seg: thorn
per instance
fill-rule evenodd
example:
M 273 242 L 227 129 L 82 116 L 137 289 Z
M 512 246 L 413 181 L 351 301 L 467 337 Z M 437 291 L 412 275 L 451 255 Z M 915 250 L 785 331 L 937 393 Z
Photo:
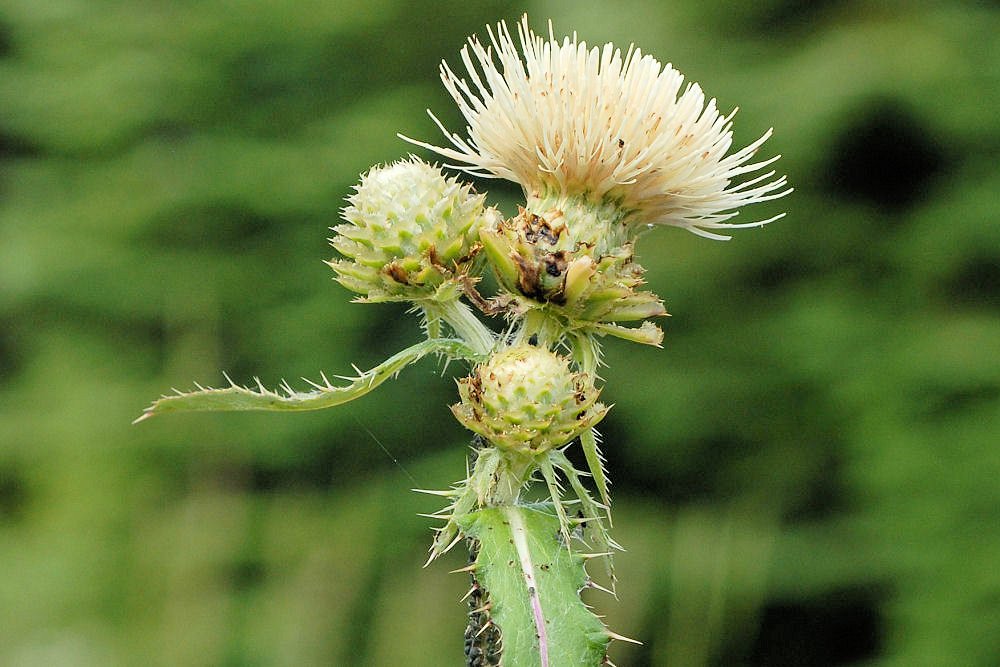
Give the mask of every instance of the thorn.
M 475 591 L 479 590 L 479 587 L 474 585 L 468 591 L 459 601 L 461 603 L 466 601 Z
M 431 495 L 446 497 L 453 497 L 457 495 L 454 490 L 434 490 L 420 489 L 414 488 L 409 490 L 413 492 L 421 493 Z
M 152 408 L 147 408 L 140 416 L 131 422 L 132 426 L 146 420 L 154 416 Z
M 445 547 L 442 553 L 445 553 L 451 550 L 457 543 L 463 539 L 462 533 L 457 533 L 455 537 L 450 544 Z
M 230 387 L 233 387 L 237 386 L 235 382 L 230 377 L 227 372 L 223 371 L 222 374 L 223 376 L 230 385 Z
M 624 636 L 609 630 L 606 630 L 605 633 L 608 637 L 614 640 L 617 640 L 635 644 L 638 645 L 642 645 L 644 644 L 640 641 Z
M 603 557 L 612 556 L 614 552 L 603 552 L 601 553 L 577 554 L 582 558 L 586 560 Z
M 477 564 L 473 563 L 465 567 L 450 571 L 449 574 L 456 574 L 476 571 L 478 568 Z
M 617 597 L 613 591 L 606 588 L 589 579 L 586 585 L 589 588 L 595 589 L 607 593 L 613 597 Z
M 493 626 L 493 621 L 489 621 L 483 625 L 481 629 L 476 633 L 475 637 L 477 638 Z
M 325 390 L 325 387 L 305 377 L 301 377 L 302 380 L 316 389 L 321 391 Z
M 487 612 L 491 609 L 492 603 L 488 602 L 480 608 L 470 611 L 468 615 L 472 615 Z
M 453 514 L 442 514 L 438 513 L 434 514 L 424 513 L 417 513 L 416 515 L 420 517 L 427 518 L 435 520 L 441 520 L 448 521 L 452 518 Z

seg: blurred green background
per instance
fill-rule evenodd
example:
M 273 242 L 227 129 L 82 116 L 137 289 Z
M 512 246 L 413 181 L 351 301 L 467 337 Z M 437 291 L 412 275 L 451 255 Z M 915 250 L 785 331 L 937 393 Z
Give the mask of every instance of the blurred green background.
M 261 377 L 266 384 L 369 366 L 420 338 L 415 319 L 394 305 L 355 305 L 321 262 L 333 254 L 324 241 L 360 171 L 410 152 L 395 132 L 438 141 L 427 106 L 455 130 L 463 125 L 436 77 L 441 58 L 454 62 L 466 35 L 527 10 L 537 31 L 552 17 L 558 36 L 574 30 L 591 43 L 634 43 L 698 81 L 725 111 L 737 105 L 736 138 L 743 145 L 774 125 L 766 154 L 780 153 L 795 194 L 744 213 L 757 219 L 787 209 L 787 219 L 722 244 L 664 228 L 642 238 L 639 257 L 671 312 L 662 351 L 608 341 L 605 398 L 616 405 L 603 427 L 615 490 L 621 600 L 590 598 L 614 629 L 646 643 L 612 646 L 618 666 L 1000 665 L 1000 127 L 1000 11 L 995 3 L 765 0 L 757 2 L 404 2 L 400 0 L 0 0 L 0 664 L 23 666 L 190 665 L 460 665 L 464 621 L 462 553 L 421 570 L 435 499 L 409 492 L 410 487 L 443 488 L 464 474 L 467 437 L 445 406 L 455 398 L 452 375 L 428 360 L 350 408 L 298 415 L 192 415 L 128 425 L 153 398 L 171 388 Z M 518 201 L 516 188 L 496 181 L 478 183 L 510 214 Z

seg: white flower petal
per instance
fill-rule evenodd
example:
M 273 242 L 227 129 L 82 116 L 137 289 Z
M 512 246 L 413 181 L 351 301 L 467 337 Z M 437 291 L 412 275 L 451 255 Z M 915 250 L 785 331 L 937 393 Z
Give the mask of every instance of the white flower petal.
M 779 158 L 749 162 L 771 134 L 771 129 L 746 147 L 727 155 L 732 145 L 732 119 L 737 110 L 724 117 L 696 83 L 683 84 L 682 74 L 631 46 L 624 54 L 611 44 L 590 48 L 575 35 L 556 42 L 550 21 L 548 40 L 531 32 L 525 15 L 519 24 L 516 44 L 505 22 L 487 28 L 490 43 L 486 47 L 474 35 L 460 53 L 468 78 L 459 77 L 445 62 L 441 67 L 441 79 L 467 121 L 467 138 L 449 131 L 431 114 L 451 146 L 438 146 L 405 137 L 401 137 L 457 163 L 457 167 L 473 175 L 508 179 L 520 183 L 529 199 L 555 194 L 614 201 L 630 212 L 631 223 L 676 225 L 710 238 L 729 238 L 707 230 L 760 226 L 781 216 L 753 223 L 725 224 L 743 206 L 782 197 L 790 192 L 784 176 L 772 179 L 774 171 L 737 183 L 734 178 L 762 170 Z

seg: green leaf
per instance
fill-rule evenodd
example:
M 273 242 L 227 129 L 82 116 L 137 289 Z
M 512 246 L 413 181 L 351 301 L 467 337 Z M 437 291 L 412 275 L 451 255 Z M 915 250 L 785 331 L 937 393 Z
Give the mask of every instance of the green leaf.
M 609 526 L 612 525 L 610 506 L 609 484 L 604 464 L 605 460 L 599 448 L 598 435 L 594 428 L 590 428 L 581 433 L 580 440 L 587 464 L 602 501 L 605 505 Z
M 480 542 L 474 572 L 488 594 L 491 621 L 500 629 L 503 664 L 515 667 L 556 667 L 566 665 L 581 667 L 597 667 L 604 664 L 608 644 L 612 635 L 579 597 L 579 591 L 590 583 L 584 568 L 585 557 L 569 551 L 560 537 L 560 521 L 547 506 L 507 506 L 482 509 L 460 519 L 464 533 Z
M 172 412 L 209 411 L 242 411 L 251 410 L 274 411 L 308 411 L 337 406 L 365 395 L 409 365 L 430 354 L 440 354 L 452 359 L 477 359 L 476 355 L 464 342 L 454 339 L 431 339 L 416 344 L 394 355 L 374 368 L 363 372 L 357 369 L 358 376 L 339 378 L 348 381 L 346 385 L 334 386 L 324 373 L 321 384 L 305 380 L 315 388 L 306 392 L 295 391 L 284 381 L 277 390 L 267 390 L 258 379 L 256 388 L 241 386 L 229 380 L 231 386 L 223 388 L 204 388 L 199 385 L 196 391 L 163 397 L 154 401 L 133 423 L 137 423 L 157 415 Z
M 607 574 L 614 592 L 617 579 L 614 572 L 613 551 L 623 549 L 610 536 L 609 529 L 611 521 L 609 504 L 599 504 L 593 499 L 580 479 L 580 473 L 562 451 L 554 450 L 550 454 L 550 467 L 558 468 L 565 476 L 577 497 L 579 505 L 580 521 L 584 522 L 582 534 L 579 539 L 602 555 L 605 565 Z M 553 475 L 552 471 L 547 473 L 542 467 L 542 476 Z M 559 507 L 560 501 L 553 495 L 553 500 Z M 556 513 L 563 520 L 565 511 Z M 606 516 L 608 525 L 603 522 Z

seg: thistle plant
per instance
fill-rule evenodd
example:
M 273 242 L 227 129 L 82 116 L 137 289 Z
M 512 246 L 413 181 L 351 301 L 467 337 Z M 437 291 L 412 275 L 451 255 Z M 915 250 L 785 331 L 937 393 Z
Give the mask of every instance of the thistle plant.
M 603 338 L 610 336 L 658 347 L 664 335 L 654 320 L 667 314 L 661 298 L 644 288 L 643 269 L 634 258 L 639 233 L 658 225 L 679 227 L 711 239 L 728 239 L 729 230 L 762 226 L 782 216 L 742 223 L 730 222 L 741 207 L 787 195 L 786 180 L 766 168 L 778 158 L 753 161 L 771 130 L 747 146 L 732 152 L 732 113 L 724 116 L 695 83 L 685 85 L 679 72 L 632 47 L 623 53 L 611 44 L 593 49 L 577 39 L 536 36 L 523 17 L 514 38 L 504 22 L 487 28 L 489 46 L 472 37 L 461 52 L 464 77 L 442 63 L 441 79 L 467 121 L 466 136 L 450 132 L 431 114 L 447 140 L 444 146 L 401 137 L 444 158 L 468 175 L 512 180 L 523 188 L 524 202 L 508 219 L 471 186 L 413 156 L 363 174 L 330 240 L 339 256 L 329 262 L 338 283 L 357 294 L 356 302 L 402 301 L 418 313 L 427 338 L 373 368 L 333 382 L 323 375 L 302 392 L 284 383 L 275 390 L 236 384 L 161 397 L 137 421 L 168 412 L 202 410 L 309 410 L 335 406 L 362 396 L 426 355 L 466 364 L 470 374 L 458 381 L 453 416 L 475 435 L 466 476 L 447 490 L 427 491 L 445 498 L 428 563 L 463 541 L 470 548 L 471 608 L 466 636 L 466 664 L 520 667 L 609 664 L 608 645 L 616 637 L 578 597 L 582 587 L 598 587 L 584 569 L 588 560 L 603 560 L 613 591 L 611 500 L 597 426 L 610 408 L 600 401 Z M 484 296 L 478 289 L 486 271 L 495 274 L 499 291 Z M 587 469 L 578 470 L 565 453 L 578 441 Z

